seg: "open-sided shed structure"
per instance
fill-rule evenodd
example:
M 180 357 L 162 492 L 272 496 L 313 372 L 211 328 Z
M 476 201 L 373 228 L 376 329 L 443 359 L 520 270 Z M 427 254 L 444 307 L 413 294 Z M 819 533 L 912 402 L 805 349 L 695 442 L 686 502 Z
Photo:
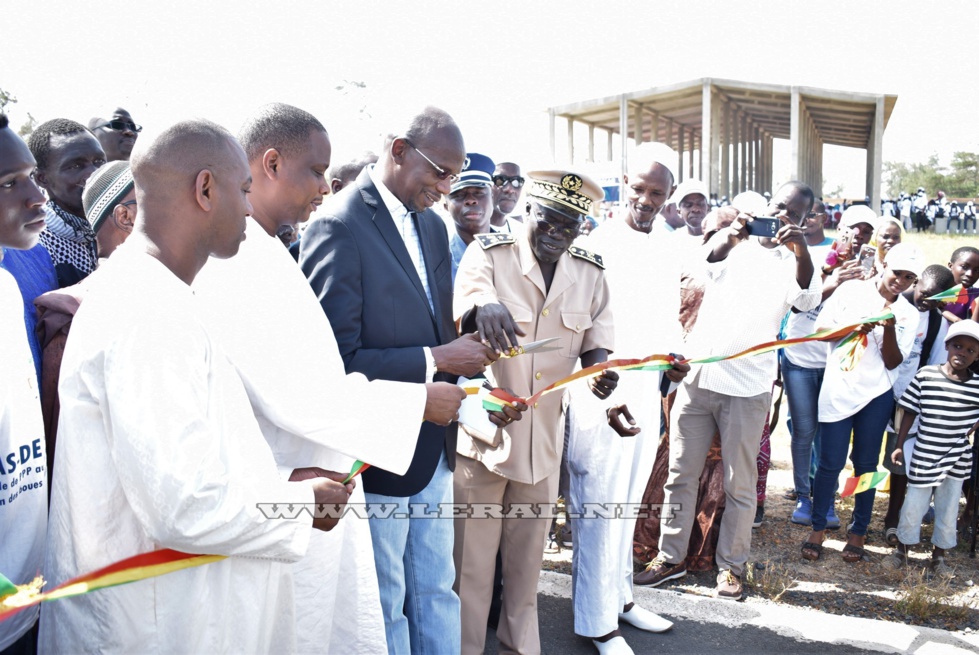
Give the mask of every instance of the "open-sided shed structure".
M 692 81 L 549 108 L 551 155 L 556 156 L 556 119 L 563 116 L 568 122 L 568 157 L 574 162 L 574 130 L 576 122 L 588 125 L 588 159 L 595 162 L 595 129 L 606 131 L 607 160 L 612 160 L 615 136 L 620 140 L 621 170 L 626 173 L 629 138 L 638 143 L 658 141 L 671 145 L 679 154 L 679 180 L 696 177 L 704 181 L 713 195 L 730 197 L 743 190 L 767 190 L 771 189 L 773 138 L 790 140 L 792 177 L 808 182 L 819 195 L 822 185 L 823 144 L 861 148 L 867 150 L 866 191 L 874 207 L 879 207 L 883 132 L 898 97 L 894 96 L 704 78 Z

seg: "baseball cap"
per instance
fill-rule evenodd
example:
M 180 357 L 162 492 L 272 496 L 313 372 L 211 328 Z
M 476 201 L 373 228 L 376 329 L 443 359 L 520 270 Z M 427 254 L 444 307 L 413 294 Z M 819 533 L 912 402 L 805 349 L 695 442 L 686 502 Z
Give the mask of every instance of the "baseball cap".
M 957 336 L 967 336 L 979 342 L 979 323 L 971 320 L 963 320 L 952 324 L 949 328 L 945 339 L 945 343 Z
M 861 223 L 866 223 L 876 230 L 878 223 L 878 216 L 868 205 L 850 205 L 842 214 L 840 221 L 841 227 L 852 228 Z
M 888 268 L 895 271 L 909 271 L 920 277 L 922 271 L 925 267 L 924 258 L 920 250 L 913 246 L 907 243 L 897 243 L 886 253 L 885 262 Z

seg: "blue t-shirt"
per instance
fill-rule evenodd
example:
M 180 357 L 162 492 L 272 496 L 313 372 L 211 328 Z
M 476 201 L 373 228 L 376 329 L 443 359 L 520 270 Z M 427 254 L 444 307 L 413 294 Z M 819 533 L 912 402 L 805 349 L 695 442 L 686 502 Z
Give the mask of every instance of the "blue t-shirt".
M 51 256 L 43 245 L 39 244 L 29 250 L 4 249 L 0 265 L 8 271 L 16 280 L 23 299 L 24 317 L 28 340 L 33 358 L 39 385 L 41 376 L 41 347 L 36 334 L 37 316 L 34 300 L 39 296 L 49 291 L 60 288 Z

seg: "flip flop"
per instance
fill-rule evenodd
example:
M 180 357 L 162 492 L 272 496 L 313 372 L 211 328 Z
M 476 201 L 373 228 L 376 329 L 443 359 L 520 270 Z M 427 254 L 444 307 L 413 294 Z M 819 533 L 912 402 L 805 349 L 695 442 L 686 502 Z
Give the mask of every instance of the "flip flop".
M 869 561 L 866 551 L 863 547 L 847 544 L 843 547 L 842 556 L 843 560 L 848 563 L 856 563 L 862 561 Z
M 804 541 L 801 548 L 802 558 L 809 561 L 817 561 L 821 556 L 823 549 L 823 545 L 819 543 Z
M 897 528 L 892 527 L 886 529 L 885 534 L 885 539 L 886 543 L 890 546 L 898 546 L 899 540 L 897 534 Z

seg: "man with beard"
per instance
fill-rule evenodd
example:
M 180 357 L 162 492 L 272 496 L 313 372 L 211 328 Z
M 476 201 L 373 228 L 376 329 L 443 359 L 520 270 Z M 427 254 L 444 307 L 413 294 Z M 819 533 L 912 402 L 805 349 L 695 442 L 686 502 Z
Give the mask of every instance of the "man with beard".
M 655 586 L 687 574 L 685 560 L 694 519 L 699 480 L 715 433 L 719 431 L 725 471 L 724 488 L 726 501 L 716 553 L 718 569 L 717 597 L 736 601 L 742 594 L 742 575 L 749 556 L 752 525 L 756 512 L 757 457 L 776 372 L 776 358 L 773 352 L 699 367 L 679 388 L 671 417 L 670 467 L 665 489 L 664 504 L 681 508 L 662 517 L 659 554 L 647 570 L 646 584 Z M 789 182 L 775 193 L 769 210 L 782 224 L 774 239 L 749 236 L 746 225 L 752 218 L 744 213 L 730 226 L 719 231 L 707 244 L 708 280 L 699 316 L 688 341 L 690 350 L 706 357 L 734 354 L 776 335 L 786 313 L 792 306 L 804 312 L 820 303 L 821 278 L 813 267 L 801 226 L 814 203 L 813 191 L 802 182 Z
M 613 346 L 611 311 L 601 258 L 572 244 L 592 206 L 605 196 L 600 186 L 586 176 L 567 171 L 532 172 L 526 223 L 516 234 L 481 234 L 463 257 L 457 278 L 454 313 L 462 332 L 476 330 L 499 353 L 518 345 L 518 335 L 530 341 L 559 337 L 559 350 L 508 358 L 491 365 L 497 385 L 525 398 L 571 373 L 578 359 L 583 367 L 605 361 Z M 455 519 L 456 587 L 462 601 L 462 654 L 483 653 L 497 550 L 502 549 L 503 602 L 497 632 L 502 652 L 540 653 L 537 613 L 537 584 L 551 512 L 540 512 L 556 500 L 564 425 L 560 392 L 542 397 L 522 415 L 512 407 L 491 414 L 491 420 L 499 429 L 488 435 L 466 428 L 460 432 L 454 487 L 456 504 L 509 508 L 514 505 L 535 507 L 531 512 L 502 519 L 482 515 L 460 516 Z M 591 392 L 604 399 L 615 389 L 619 375 L 608 371 L 590 381 Z
M 108 120 L 98 117 L 90 119 L 88 127 L 98 140 L 102 147 L 108 161 L 129 160 L 134 146 L 142 127 L 134 122 L 129 112 L 122 108 L 117 108 Z
M 0 113 L 0 359 L 4 368 L 0 381 L 0 488 L 7 490 L 0 506 L 0 532 L 3 536 L 3 546 L 0 550 L 0 570 L 16 584 L 27 584 L 37 575 L 42 566 L 47 518 L 47 486 L 45 482 L 45 447 L 37 381 L 21 315 L 21 297 L 17 284 L 4 268 L 6 255 L 15 250 L 24 250 L 34 247 L 44 226 L 43 195 L 32 178 L 36 163 L 26 145 L 9 126 L 7 115 Z M 33 655 L 36 651 L 36 638 L 32 629 L 37 620 L 39 609 L 35 607 L 0 622 L 0 652 L 12 655 Z M 22 470 L 31 475 L 23 479 L 26 483 L 43 482 L 36 486 L 30 484 L 14 498 L 12 492 L 20 487 Z
M 630 157 L 628 217 L 610 219 L 594 230 L 585 243 L 604 257 L 615 325 L 616 358 L 635 358 L 681 351 L 682 337 L 679 319 L 681 268 L 674 237 L 664 238 L 634 226 L 652 227 L 636 209 L 645 206 L 654 217 L 673 186 L 674 177 L 668 163 L 657 159 L 655 149 L 640 147 Z M 661 375 L 642 371 L 624 371 L 613 400 L 600 401 L 580 387 L 572 388 L 569 408 L 570 435 L 567 451 L 570 479 L 569 513 L 583 517 L 588 503 L 622 503 L 627 507 L 640 505 L 655 462 L 661 422 Z M 637 521 L 634 514 L 627 518 L 590 517 L 572 520 L 575 545 L 572 555 L 575 633 L 592 638 L 601 653 L 632 653 L 618 627 L 621 621 L 652 632 L 668 630 L 672 624 L 633 602 L 633 535 Z M 606 413 L 616 406 L 628 406 L 635 432 L 620 438 L 620 431 L 606 420 Z M 663 374 L 673 383 L 680 381 L 690 366 L 681 364 Z
M 453 220 L 454 228 L 449 240 L 449 246 L 452 257 L 452 277 L 454 282 L 459 263 L 466 249 L 474 239 L 475 235 L 498 231 L 492 227 L 490 219 L 494 204 L 494 197 L 492 175 L 495 166 L 490 158 L 478 153 L 468 153 L 466 165 L 446 198 L 443 206 Z
M 512 223 L 519 223 L 521 219 L 517 215 L 512 216 L 520 197 L 525 180 L 521 175 L 520 167 L 516 164 L 511 162 L 503 162 L 497 165 L 492 177 L 493 187 L 493 214 L 490 220 L 491 225 L 499 232 L 513 232 Z
M 48 251 L 54 264 L 59 286 L 63 288 L 77 283 L 93 271 L 97 264 L 97 249 L 94 231 L 84 215 L 82 196 L 87 178 L 107 160 L 99 142 L 91 132 L 79 123 L 65 119 L 54 119 L 41 124 L 29 137 L 28 145 L 37 163 L 36 180 L 47 193 L 49 200 L 45 205 L 46 227 L 39 240 Z

